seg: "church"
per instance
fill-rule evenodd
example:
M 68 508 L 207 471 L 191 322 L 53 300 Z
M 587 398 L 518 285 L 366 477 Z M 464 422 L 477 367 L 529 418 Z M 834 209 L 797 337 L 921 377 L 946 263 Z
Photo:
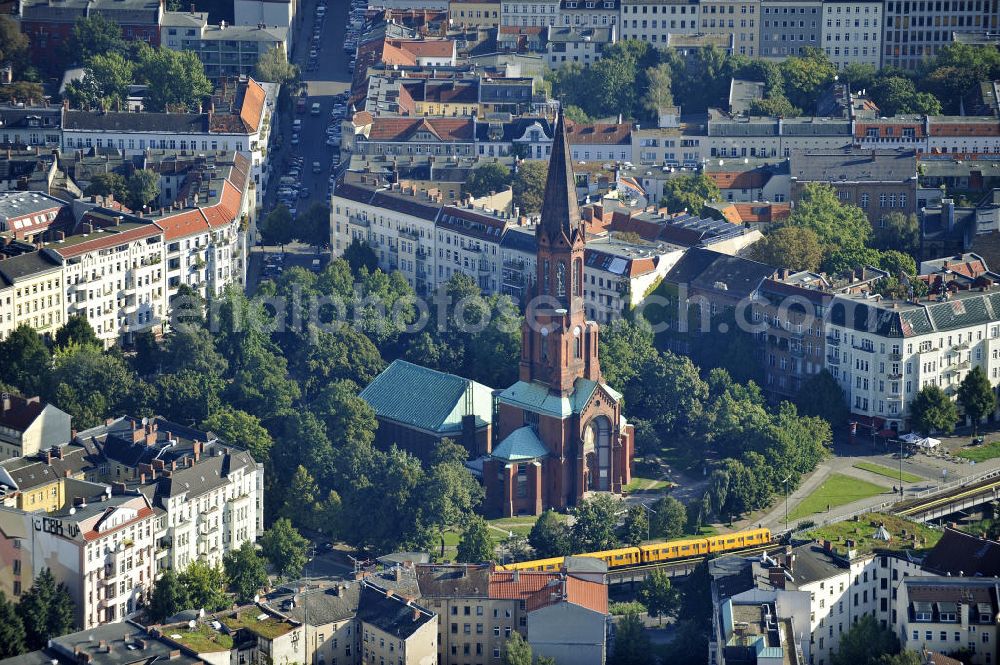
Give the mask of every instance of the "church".
M 546 509 L 564 510 L 577 504 L 589 492 L 607 491 L 619 494 L 630 481 L 634 444 L 633 429 L 621 414 L 622 396 L 603 382 L 600 368 L 598 323 L 585 319 L 583 281 L 585 233 L 581 218 L 564 119 L 560 112 L 553 144 L 537 235 L 537 277 L 523 326 L 518 382 L 504 390 L 493 392 L 493 408 L 487 411 L 463 397 L 476 389 L 467 380 L 422 368 L 441 376 L 422 379 L 450 386 L 450 390 L 415 391 L 404 373 L 414 369 L 398 362 L 391 365 L 360 395 L 374 407 L 379 423 L 378 444 L 391 445 L 384 435 L 400 436 L 401 430 L 419 430 L 433 441 L 437 423 L 422 423 L 427 418 L 413 414 L 447 413 L 456 426 L 465 421 L 471 444 L 474 431 L 488 432 L 486 446 L 467 445 L 472 455 L 479 455 L 486 495 L 483 510 L 490 517 L 539 514 Z M 408 416 L 397 414 L 399 403 L 406 403 Z M 447 405 L 435 404 L 433 400 L 446 395 Z

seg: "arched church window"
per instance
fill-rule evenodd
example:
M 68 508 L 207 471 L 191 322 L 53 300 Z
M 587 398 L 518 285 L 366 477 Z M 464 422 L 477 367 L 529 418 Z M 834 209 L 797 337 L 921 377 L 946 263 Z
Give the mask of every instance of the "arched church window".
M 550 295 L 550 267 L 549 260 L 545 259 L 543 265 L 543 289 L 542 291 L 543 295 Z
M 566 266 L 565 262 L 560 261 L 557 266 L 557 288 L 556 295 L 563 298 L 566 294 Z
M 582 357 L 582 347 L 581 330 L 579 326 L 575 326 L 573 333 L 574 337 L 573 343 L 574 345 L 574 357 L 578 359 Z
M 573 282 L 573 294 L 577 297 L 582 297 L 583 271 L 581 259 L 578 258 L 574 260 L 574 266 L 572 278 Z

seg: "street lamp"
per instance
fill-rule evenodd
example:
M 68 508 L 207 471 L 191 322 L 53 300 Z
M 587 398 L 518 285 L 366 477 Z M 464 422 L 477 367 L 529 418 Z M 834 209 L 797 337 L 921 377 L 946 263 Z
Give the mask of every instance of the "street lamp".
M 903 442 L 902 438 L 899 438 L 900 449 L 899 456 L 899 479 L 900 497 L 904 496 L 903 487 L 902 474 L 903 452 Z

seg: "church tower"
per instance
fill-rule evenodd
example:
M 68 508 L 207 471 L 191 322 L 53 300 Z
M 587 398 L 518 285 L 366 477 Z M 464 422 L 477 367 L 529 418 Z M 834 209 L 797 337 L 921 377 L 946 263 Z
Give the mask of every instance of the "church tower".
M 577 201 L 575 181 L 563 113 L 560 109 L 555 131 L 539 225 L 536 230 L 537 250 L 537 272 L 534 292 L 527 311 L 522 331 L 522 356 L 520 362 L 520 380 L 527 382 L 538 382 L 548 385 L 551 392 L 564 396 L 570 394 L 578 377 L 600 382 L 598 354 L 598 331 L 596 322 L 587 322 L 584 313 L 583 286 L 585 234 Z

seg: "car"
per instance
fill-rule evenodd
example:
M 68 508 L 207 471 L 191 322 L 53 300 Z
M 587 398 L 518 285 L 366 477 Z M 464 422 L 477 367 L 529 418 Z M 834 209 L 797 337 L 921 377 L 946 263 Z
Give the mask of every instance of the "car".
M 318 161 L 313 161 L 312 166 L 312 172 L 315 173 L 319 173 L 322 171 L 322 167 L 320 162 Z
M 318 57 L 318 53 L 315 47 L 311 49 L 309 53 L 310 59 L 317 59 Z
M 298 131 L 301 129 L 302 125 L 302 120 L 298 118 L 296 118 L 295 120 L 294 118 L 292 125 L 293 131 Z
M 293 134 L 291 141 L 291 145 L 294 146 L 298 146 L 300 141 L 299 136 L 298 134 Z
M 315 102 L 311 105 L 310 114 L 314 116 L 318 116 L 321 111 L 321 105 L 317 102 Z
M 306 199 L 304 198 L 309 198 L 310 194 L 309 190 L 305 188 L 304 188 L 299 191 L 299 198 Z

